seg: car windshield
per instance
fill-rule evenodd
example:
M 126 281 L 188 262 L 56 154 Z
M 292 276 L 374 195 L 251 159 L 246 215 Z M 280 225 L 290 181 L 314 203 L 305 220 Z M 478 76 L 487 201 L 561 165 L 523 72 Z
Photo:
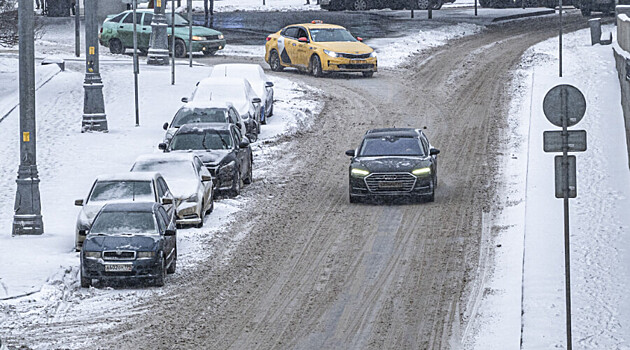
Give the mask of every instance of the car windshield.
M 204 85 L 199 87 L 194 93 L 193 100 L 200 100 L 202 101 L 207 100 L 226 101 L 230 101 L 236 104 L 247 100 L 244 87 L 242 85 L 228 84 L 214 84 L 212 85 Z
M 363 143 L 359 152 L 359 156 L 423 156 L 425 155 L 418 139 L 413 137 L 407 137 L 385 136 L 387 137 L 369 138 L 364 139 Z
M 311 37 L 314 42 L 356 42 L 357 40 L 352 34 L 345 29 L 339 28 L 318 28 L 316 29 L 310 29 Z
M 185 160 L 156 160 L 152 161 L 140 162 L 133 165 L 132 171 L 149 172 L 158 172 L 168 180 L 171 179 L 196 179 L 197 177 L 192 162 Z
M 152 213 L 148 212 L 136 212 L 123 211 L 119 212 L 103 212 L 98 215 L 93 224 L 90 230 L 90 234 L 102 234 L 106 235 L 125 234 L 154 234 L 158 233 L 156 227 L 155 221 Z
M 170 146 L 172 150 L 207 150 L 232 149 L 232 140 L 228 130 L 209 130 L 204 133 L 190 133 L 176 134 L 171 141 Z
M 154 201 L 155 199 L 152 187 L 152 183 L 149 181 L 98 181 L 95 185 L 89 198 L 88 201 L 110 201 L 119 200 L 142 201 Z
M 175 23 L 174 21 L 175 26 L 188 26 L 189 24 L 189 22 L 182 16 L 180 14 L 176 13 L 175 16 Z M 169 12 L 165 14 L 167 24 L 170 26 L 172 25 L 171 16 L 172 16 L 170 12 Z
M 227 122 L 227 110 L 219 108 L 196 108 L 192 109 L 186 108 L 181 108 L 176 114 L 173 121 L 171 127 L 181 127 L 182 125 L 194 123 L 219 122 L 223 123 Z

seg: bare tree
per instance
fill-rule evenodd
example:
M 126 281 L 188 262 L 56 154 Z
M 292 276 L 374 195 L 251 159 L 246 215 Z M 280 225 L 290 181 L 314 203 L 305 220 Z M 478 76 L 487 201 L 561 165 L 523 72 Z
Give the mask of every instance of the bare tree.
M 9 47 L 18 44 L 19 39 L 18 32 L 18 19 L 17 0 L 0 0 L 0 46 Z

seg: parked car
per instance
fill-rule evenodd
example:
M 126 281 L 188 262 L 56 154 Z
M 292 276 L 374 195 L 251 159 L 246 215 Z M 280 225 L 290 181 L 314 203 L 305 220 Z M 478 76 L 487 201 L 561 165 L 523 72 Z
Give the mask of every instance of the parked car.
M 123 54 L 127 48 L 133 48 L 133 18 L 132 11 L 128 10 L 118 14 L 108 16 L 103 23 L 99 35 L 100 44 L 109 48 L 112 54 Z M 201 52 L 205 55 L 212 55 L 225 47 L 226 43 L 224 36 L 221 32 L 205 27 L 192 25 L 192 52 Z M 151 24 L 154 13 L 153 9 L 138 9 L 136 16 L 137 45 L 139 50 L 145 53 L 148 52 L 152 30 Z M 186 57 L 189 46 L 189 28 L 188 21 L 176 12 L 174 29 L 175 37 L 175 57 Z M 169 48 L 171 44 L 171 36 L 173 32 L 171 28 L 171 13 L 166 13 L 168 40 Z
M 214 191 L 213 187 L 212 176 L 198 157 L 193 154 L 173 154 L 160 153 L 138 156 L 132 167 L 130 172 L 142 172 L 153 171 L 161 173 L 169 184 L 174 197 L 177 202 L 176 215 L 176 222 L 178 226 L 188 225 L 203 226 L 205 215 L 213 210 Z
M 257 64 L 220 64 L 214 66 L 210 77 L 231 77 L 247 79 L 257 95 L 261 98 L 263 105 L 261 111 L 261 124 L 266 124 L 267 117 L 273 116 L 273 106 L 274 92 L 273 88 L 274 84 L 268 79 L 261 66 Z
M 96 215 L 105 204 L 115 202 L 155 202 L 163 204 L 168 214 L 171 219 L 175 214 L 175 200 L 163 176 L 155 172 L 147 172 L 145 173 L 125 173 L 101 175 L 96 178 L 86 198 L 75 200 L 75 205 L 82 207 L 77 218 L 75 233 L 75 249 L 79 251 Z
M 176 227 L 163 206 L 157 203 L 111 203 L 104 206 L 97 215 L 84 243 L 80 256 L 80 276 L 81 286 L 85 288 L 90 287 L 93 279 L 106 280 L 151 279 L 158 286 L 163 286 L 167 272 L 171 274 L 176 271 L 177 256 Z
M 252 141 L 256 141 L 257 137 L 260 132 L 260 111 L 261 100 L 257 95 L 247 80 L 242 78 L 231 78 L 221 77 L 219 78 L 205 78 L 198 83 L 190 98 L 183 97 L 181 101 L 186 103 L 193 102 L 197 104 L 203 104 L 211 101 L 218 102 L 228 102 L 232 103 L 245 123 L 246 127 L 246 136 Z
M 370 47 L 362 42 L 362 38 L 356 38 L 342 26 L 325 24 L 320 21 L 314 21 L 310 23 L 298 24 L 288 26 L 275 33 L 271 34 L 267 37 L 265 60 L 270 66 L 273 71 L 280 71 L 287 67 L 294 67 L 302 71 L 308 71 L 318 78 L 328 72 L 361 72 L 364 77 L 372 77 L 377 70 L 377 60 L 375 51 Z
M 251 147 L 248 140 L 243 137 L 239 129 L 232 124 L 204 123 L 197 124 L 186 124 L 179 128 L 168 145 L 162 143 L 159 147 L 166 152 L 175 153 L 194 151 L 203 162 L 213 176 L 217 190 L 226 191 L 232 196 L 236 196 L 240 193 L 243 183 L 248 184 L 252 182 L 252 169 L 253 159 Z
M 210 123 L 214 122 L 235 124 L 243 133 L 246 129 L 246 124 L 240 116 L 238 112 L 230 102 L 219 102 L 211 101 L 206 103 L 196 103 L 192 102 L 184 105 L 178 110 L 170 124 L 168 122 L 164 123 L 163 127 L 166 132 L 164 139 L 164 143 L 169 143 L 173 135 L 181 125 L 196 123 Z
M 420 129 L 406 128 L 388 128 L 384 129 L 373 129 L 366 133 L 361 144 L 358 149 L 345 151 L 352 158 L 349 168 L 349 199 L 351 203 L 370 197 L 395 196 L 405 196 L 423 198 L 434 201 L 437 184 L 437 155 L 441 152 L 431 146 L 425 134 Z

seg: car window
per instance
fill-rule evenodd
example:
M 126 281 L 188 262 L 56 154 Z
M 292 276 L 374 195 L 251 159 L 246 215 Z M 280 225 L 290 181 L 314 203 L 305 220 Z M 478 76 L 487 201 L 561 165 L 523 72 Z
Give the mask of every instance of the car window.
M 299 28 L 297 34 L 297 38 L 306 37 L 308 37 L 306 30 L 303 28 Z
M 237 111 L 232 108 L 229 111 L 230 115 L 233 119 L 235 124 L 238 123 L 240 123 L 240 118 Z
M 121 20 L 127 13 L 122 13 L 114 17 L 110 20 L 110 22 L 119 23 Z
M 311 37 L 314 42 L 356 42 L 357 40 L 352 34 L 345 29 L 339 28 L 310 28 Z
M 155 198 L 151 181 L 97 181 L 87 202 L 94 201 L 110 201 L 119 200 L 142 201 L 155 201 Z
M 133 23 L 133 17 L 132 13 L 128 13 L 126 17 L 123 19 L 122 23 Z
M 161 188 L 163 194 L 162 194 L 160 198 L 165 195 L 169 193 L 169 189 L 168 186 L 163 178 L 158 178 L 158 184 L 159 188 Z
M 201 160 L 197 157 L 196 158 L 195 156 L 194 161 L 196 168 L 197 172 L 199 173 L 203 170 L 201 170 L 204 166 Z
M 425 154 L 429 154 L 429 147 L 428 140 L 424 137 L 422 137 L 420 138 L 423 148 Z
M 157 188 L 158 200 L 164 197 L 165 192 L 164 189 L 159 182 L 158 180 L 157 182 Z
M 136 233 L 153 234 L 157 233 L 154 215 L 149 212 L 138 212 L 122 211 L 118 212 L 109 211 L 105 212 L 101 212 L 96 218 L 90 230 L 90 234 L 102 234 L 106 235 L 128 233 Z
M 156 217 L 156 219 L 159 233 L 163 233 L 165 231 L 166 227 L 166 225 L 163 217 L 159 213 L 159 208 Z M 160 209 L 162 209 L 161 207 Z
M 150 26 L 152 21 L 153 14 L 151 13 L 146 13 L 144 14 L 143 23 L 141 23 L 145 26 Z
M 168 228 L 169 225 L 171 220 L 163 207 L 159 207 L 158 210 L 159 215 L 162 219 L 165 225 L 165 228 Z
M 242 140 L 242 134 L 241 130 L 237 127 L 236 127 L 233 129 L 235 134 L 236 138 L 240 144 L 240 140 Z
M 226 123 L 226 110 L 222 108 L 190 108 L 182 107 L 176 114 L 172 123 L 171 127 L 181 127 L 182 125 L 194 123 L 208 123 L 215 122 Z
M 417 138 L 413 137 L 383 136 L 385 137 L 368 138 L 364 139 L 359 152 L 359 156 L 424 156 L 425 154 L 422 148 L 421 144 Z
M 291 38 L 297 38 L 298 28 L 299 27 L 288 27 L 290 28 L 286 28 L 282 34 L 283 36 Z
M 235 141 L 235 147 L 239 147 L 237 146 L 240 145 L 242 138 L 239 132 L 236 129 L 238 128 L 233 128 L 233 133 Z

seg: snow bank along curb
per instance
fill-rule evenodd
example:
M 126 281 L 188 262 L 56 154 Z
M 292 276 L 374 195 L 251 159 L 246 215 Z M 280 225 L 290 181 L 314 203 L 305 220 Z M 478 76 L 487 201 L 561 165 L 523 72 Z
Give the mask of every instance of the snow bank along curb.
M 626 134 L 626 142 L 629 155 L 630 153 L 630 82 L 628 79 L 630 72 L 630 18 L 624 14 L 619 14 L 617 17 L 617 41 L 613 46 L 613 50 L 616 63 L 616 67 L 621 88 L 621 102 L 623 110 Z

